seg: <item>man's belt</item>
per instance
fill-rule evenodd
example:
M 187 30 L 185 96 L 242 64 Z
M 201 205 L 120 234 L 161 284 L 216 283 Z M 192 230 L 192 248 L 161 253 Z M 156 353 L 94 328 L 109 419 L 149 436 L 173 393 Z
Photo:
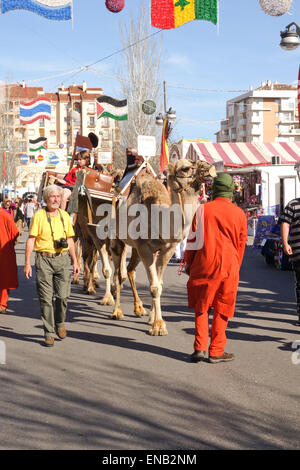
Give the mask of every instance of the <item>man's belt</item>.
M 61 252 L 52 253 L 46 252 L 38 252 L 41 256 L 45 257 L 54 258 L 61 256 L 65 256 L 69 254 L 69 251 L 63 251 Z

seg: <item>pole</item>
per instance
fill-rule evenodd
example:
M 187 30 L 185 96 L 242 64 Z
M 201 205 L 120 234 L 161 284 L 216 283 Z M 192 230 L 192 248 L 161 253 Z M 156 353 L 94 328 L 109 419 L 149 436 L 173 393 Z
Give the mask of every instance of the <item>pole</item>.
M 166 81 L 163 81 L 163 86 L 164 102 L 164 111 L 166 115 L 167 112 L 167 102 L 166 87 Z

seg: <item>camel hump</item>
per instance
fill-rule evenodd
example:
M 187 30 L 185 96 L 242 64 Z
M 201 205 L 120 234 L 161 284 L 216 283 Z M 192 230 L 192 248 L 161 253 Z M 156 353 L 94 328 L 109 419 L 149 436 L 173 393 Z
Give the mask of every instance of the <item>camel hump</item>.
M 171 202 L 169 194 L 165 186 L 158 180 L 154 179 L 152 175 L 145 174 L 136 179 L 136 188 L 142 199 L 145 203 L 148 202 L 152 204 L 165 205 L 170 206 Z

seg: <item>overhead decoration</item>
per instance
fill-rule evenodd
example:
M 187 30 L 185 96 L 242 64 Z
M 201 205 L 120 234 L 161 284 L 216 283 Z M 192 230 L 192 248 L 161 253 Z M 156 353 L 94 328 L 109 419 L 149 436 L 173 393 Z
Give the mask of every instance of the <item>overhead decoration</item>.
M 148 115 L 152 115 L 156 110 L 156 103 L 154 101 L 150 100 L 146 100 L 142 105 L 142 109 L 144 113 Z
M 38 155 L 37 159 L 40 163 L 41 162 L 44 160 L 44 156 L 40 154 L 41 155 Z
M 29 160 L 29 158 L 27 154 L 22 154 L 20 158 L 20 162 L 23 164 L 27 164 Z
M 57 165 L 59 163 L 59 159 L 58 157 L 54 155 L 53 157 L 52 155 L 50 162 L 51 160 L 51 164 Z
M 206 20 L 216 24 L 218 23 L 218 0 L 151 0 L 151 22 L 152 26 L 162 29 L 170 29 L 178 27 L 192 20 Z
M 110 11 L 114 13 L 118 13 L 118 12 L 122 11 L 125 5 L 125 0 L 106 0 L 105 5 L 106 3 L 106 8 Z
M 50 120 L 51 118 L 51 102 L 49 98 L 42 97 L 28 103 L 24 102 L 20 102 L 20 123 L 25 124 L 30 124 L 42 118 Z
M 43 137 L 39 137 L 38 139 L 32 140 L 30 138 L 29 143 L 29 150 L 30 152 L 34 152 L 39 151 L 43 149 L 47 149 L 47 138 Z
M 117 100 L 111 97 L 107 96 L 100 96 L 97 100 L 97 118 L 108 117 L 119 121 L 128 120 L 128 114 L 127 99 L 121 100 Z
M 1 0 L 1 12 L 5 13 L 12 10 L 21 9 L 27 10 L 34 13 L 38 14 L 43 17 L 52 20 L 72 20 L 72 0 Z
M 288 12 L 289 9 L 292 3 L 292 0 L 260 0 L 260 5 L 263 11 L 268 14 L 272 16 L 280 16 Z
M 51 20 L 72 20 L 72 0 L 1 0 L 1 12 L 5 13 L 12 10 L 20 9 L 24 9 L 32 12 Z

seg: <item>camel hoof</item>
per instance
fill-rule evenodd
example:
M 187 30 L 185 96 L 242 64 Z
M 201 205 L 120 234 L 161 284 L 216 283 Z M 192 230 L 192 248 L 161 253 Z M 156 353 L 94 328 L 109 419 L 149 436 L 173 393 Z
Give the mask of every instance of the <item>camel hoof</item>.
M 99 282 L 94 281 L 93 284 L 94 284 L 94 288 L 99 288 L 100 286 Z
M 153 327 L 149 332 L 150 335 L 153 336 L 167 336 L 168 334 L 165 323 L 163 320 L 158 321 L 154 322 Z
M 120 307 L 116 307 L 111 317 L 113 319 L 118 320 L 123 318 L 124 316 L 121 308 Z
M 87 295 L 95 295 L 96 293 L 97 292 L 93 289 L 87 289 L 86 292 Z
M 78 278 L 74 278 L 71 282 L 71 284 L 75 285 L 79 285 L 80 284 L 80 280 Z
M 115 303 L 113 296 L 111 294 L 107 294 L 100 300 L 99 304 L 101 305 L 108 306 L 106 305 L 110 306 L 113 306 Z
M 136 304 L 134 308 L 134 314 L 138 317 L 142 317 L 140 316 L 146 315 L 147 312 L 146 311 L 144 308 L 142 303 L 140 304 Z

